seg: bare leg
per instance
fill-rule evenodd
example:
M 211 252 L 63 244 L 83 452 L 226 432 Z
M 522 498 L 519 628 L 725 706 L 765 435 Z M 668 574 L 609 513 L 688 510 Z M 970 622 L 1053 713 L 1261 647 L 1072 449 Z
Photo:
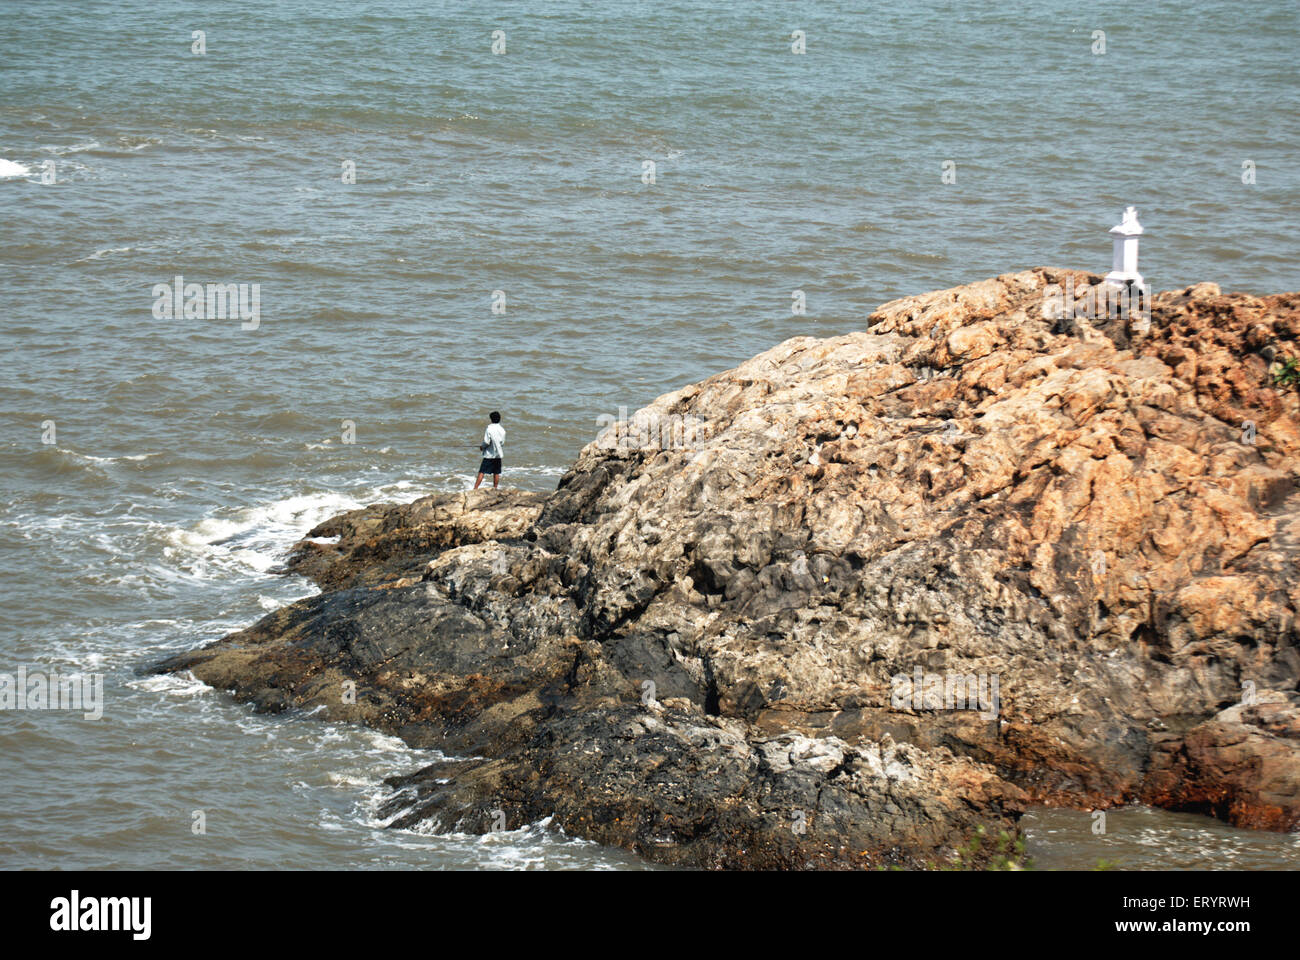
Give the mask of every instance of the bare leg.
M 498 473 L 493 475 L 493 489 L 497 489 L 499 486 L 500 474 Z
M 474 485 L 474 489 L 478 489 L 481 484 L 483 480 L 484 475 L 481 471 L 480 473 L 478 473 L 476 481 Z

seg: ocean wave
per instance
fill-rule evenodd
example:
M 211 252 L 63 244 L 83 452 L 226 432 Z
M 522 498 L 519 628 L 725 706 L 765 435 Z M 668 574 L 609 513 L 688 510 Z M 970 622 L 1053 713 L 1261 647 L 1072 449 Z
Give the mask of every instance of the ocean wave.
M 109 477 L 107 472 L 99 465 L 110 462 L 106 459 L 78 453 L 69 449 L 52 445 L 43 445 L 41 449 L 35 452 L 31 457 L 31 462 L 37 466 L 47 469 L 56 474 L 70 473 L 74 476 L 88 477 L 100 481 L 107 481 Z
M 9 178 L 24 177 L 30 175 L 31 171 L 28 167 L 20 163 L 4 159 L 0 159 L 0 178 Z

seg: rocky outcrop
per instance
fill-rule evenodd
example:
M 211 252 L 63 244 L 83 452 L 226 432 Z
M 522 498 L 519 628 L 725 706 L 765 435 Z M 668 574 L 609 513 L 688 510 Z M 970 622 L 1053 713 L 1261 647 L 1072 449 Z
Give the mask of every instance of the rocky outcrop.
M 1278 830 L 1300 827 L 1296 618 L 1300 519 L 1300 394 L 1269 374 L 1273 363 L 1298 353 L 1300 295 L 1224 295 L 1209 283 L 1156 296 L 1149 321 L 1044 316 L 1049 284 L 1097 284 L 1095 275 L 1040 269 L 892 302 L 871 315 L 867 331 L 828 339 L 794 338 L 713 379 L 667 394 L 584 450 L 552 495 L 481 491 L 355 511 L 321 525 L 290 562 L 326 589 L 227 639 L 167 662 L 266 710 L 319 706 L 326 716 L 372 724 L 458 757 L 394 782 L 393 822 L 480 831 L 549 817 L 566 832 L 633 849 L 656 861 L 712 867 L 834 867 L 936 864 L 980 826 L 1010 830 L 1029 801 L 1095 807 L 1139 800 Z
M 1207 811 L 1243 827 L 1279 830 L 1296 830 L 1300 785 L 1300 710 L 1293 695 L 1274 694 L 1265 701 L 1233 706 L 1191 729 L 1185 736 L 1160 743 L 1153 756 L 1144 794 L 1147 801 L 1166 807 Z
M 383 504 L 351 511 L 332 518 L 317 526 L 295 547 L 288 560 L 287 569 L 312 580 L 327 589 L 395 581 L 412 574 L 418 581 L 429 556 L 448 548 L 493 539 L 519 539 L 536 521 L 546 497 L 542 494 L 509 490 L 496 492 L 489 498 L 476 492 L 426 498 L 404 505 Z

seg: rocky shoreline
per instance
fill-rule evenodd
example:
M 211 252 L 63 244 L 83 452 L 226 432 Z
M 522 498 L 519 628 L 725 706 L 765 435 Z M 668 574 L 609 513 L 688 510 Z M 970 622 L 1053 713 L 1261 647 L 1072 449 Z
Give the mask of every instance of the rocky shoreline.
M 475 491 L 370 507 L 327 520 L 294 548 L 288 566 L 323 588 L 233 635 L 155 666 L 156 671 L 187 671 L 265 712 L 319 707 L 319 716 L 368 724 L 456 758 L 392 780 L 392 824 L 480 832 L 550 819 L 568 834 L 633 850 L 655 862 L 707 868 L 836 868 L 937 865 L 979 830 L 1015 833 L 1021 812 L 1033 802 L 1092 809 L 1133 802 L 1212 814 L 1241 827 L 1300 829 L 1300 665 L 1295 614 L 1300 601 L 1300 390 L 1272 371 L 1300 351 L 1300 294 L 1225 295 L 1209 283 L 1155 296 L 1149 322 L 1044 318 L 1047 285 L 1098 283 L 1098 275 L 1040 268 L 889 303 L 871 315 L 867 331 L 827 339 L 795 338 L 711 379 L 663 396 L 581 454 L 553 493 Z M 664 423 L 692 423 L 686 442 Z

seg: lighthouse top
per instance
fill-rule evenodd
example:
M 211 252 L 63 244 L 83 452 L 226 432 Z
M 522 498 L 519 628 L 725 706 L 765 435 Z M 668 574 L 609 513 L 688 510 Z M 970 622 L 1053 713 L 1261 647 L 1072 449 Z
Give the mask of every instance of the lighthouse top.
M 1110 233 L 1120 236 L 1140 236 L 1144 231 L 1137 218 L 1137 212 L 1135 206 L 1129 206 L 1125 209 L 1122 221 L 1119 225 L 1111 228 Z

